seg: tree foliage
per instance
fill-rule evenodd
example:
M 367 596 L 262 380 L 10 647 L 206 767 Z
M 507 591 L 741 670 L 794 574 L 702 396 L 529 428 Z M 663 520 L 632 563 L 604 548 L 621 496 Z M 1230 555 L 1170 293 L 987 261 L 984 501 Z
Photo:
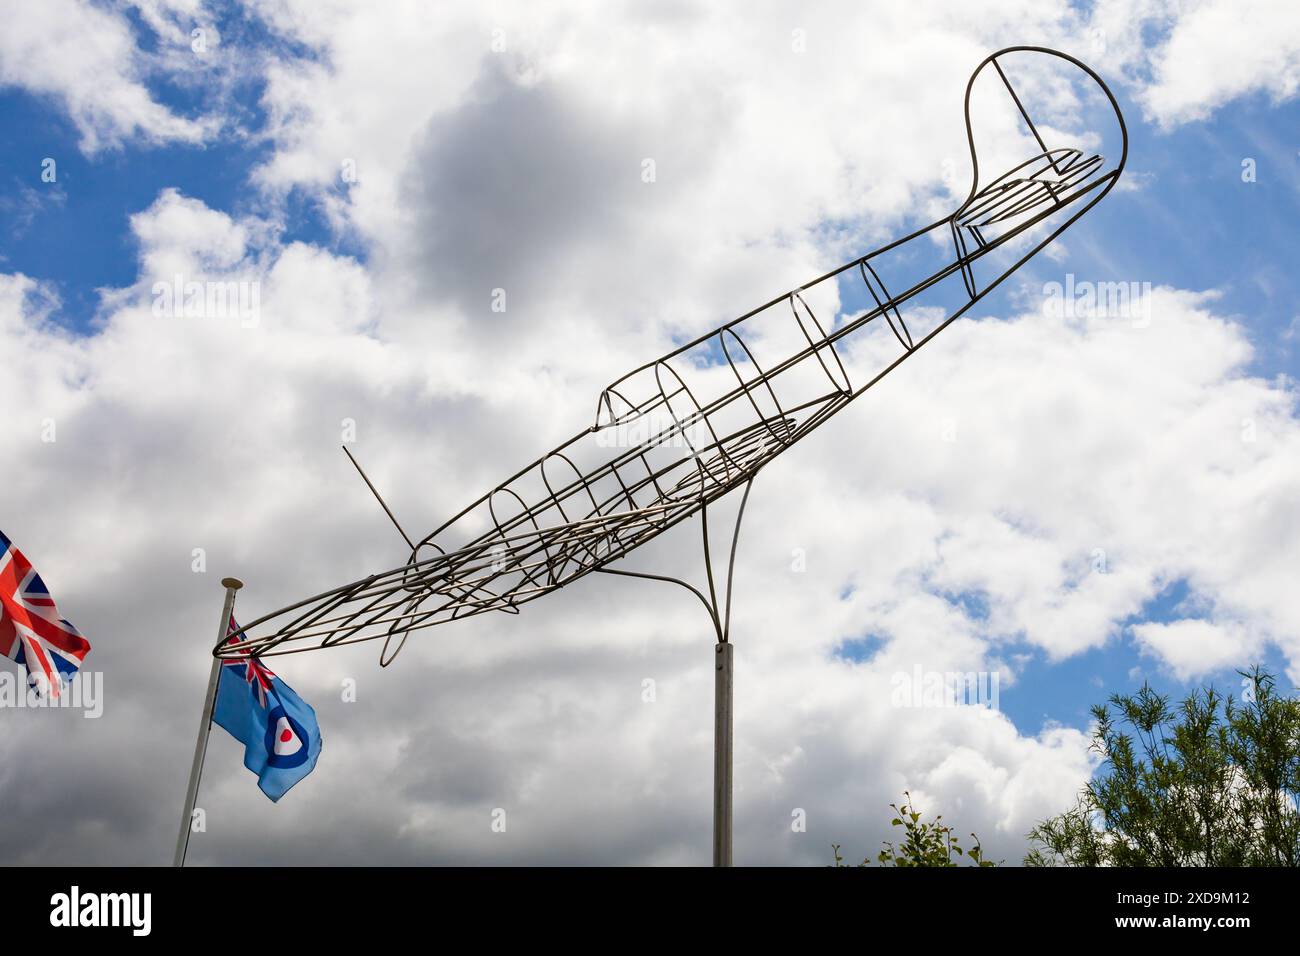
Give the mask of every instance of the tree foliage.
M 1115 695 L 1092 710 L 1096 723 L 1091 746 L 1103 759 L 1097 775 L 1086 785 L 1073 808 L 1034 827 L 1027 836 L 1036 844 L 1024 861 L 1030 866 L 1295 866 L 1300 863 L 1300 701 L 1280 694 L 1269 671 L 1259 667 L 1241 673 L 1248 687 L 1240 703 L 1208 687 L 1190 693 L 1175 710 L 1147 685 L 1133 695 Z
M 910 792 L 904 791 L 905 799 L 901 805 L 889 804 L 895 813 L 890 825 L 903 828 L 902 841 L 896 845 L 888 841 L 882 841 L 882 849 L 878 852 L 876 860 L 881 866 L 912 867 L 954 867 L 960 865 L 955 858 L 965 857 L 974 865 L 986 867 L 997 866 L 994 862 L 985 859 L 979 839 L 972 833 L 975 846 L 963 850 L 953 829 L 942 822 L 942 815 L 937 815 L 933 822 L 921 821 L 921 812 L 912 807 Z M 834 866 L 845 867 L 839 844 L 833 844 Z M 871 861 L 865 858 L 858 866 L 869 866 Z

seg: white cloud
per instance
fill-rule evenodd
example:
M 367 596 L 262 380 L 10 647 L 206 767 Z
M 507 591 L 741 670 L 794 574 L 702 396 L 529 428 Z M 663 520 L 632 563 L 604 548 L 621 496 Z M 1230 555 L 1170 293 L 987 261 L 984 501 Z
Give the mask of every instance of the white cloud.
M 53 98 L 76 125 L 82 151 L 88 154 L 120 146 L 124 141 L 200 143 L 213 131 L 214 121 L 209 117 L 193 118 L 178 115 L 154 98 L 147 86 L 151 72 L 169 63 L 171 80 L 186 83 L 185 74 L 205 71 L 190 48 L 189 28 L 179 22 L 202 12 L 199 2 L 143 2 L 135 4 L 157 36 L 158 52 L 151 56 L 138 49 L 128 20 L 122 13 L 87 0 L 49 0 L 35 5 L 17 0 L 0 0 L 0 17 L 7 26 L 0 33 L 0 85 L 18 86 L 32 93 Z
M 1155 654 L 1182 680 L 1194 679 L 1229 668 L 1245 668 L 1246 654 L 1258 651 L 1258 644 L 1238 627 L 1226 626 L 1199 619 L 1185 619 L 1169 622 L 1147 622 L 1134 625 L 1133 630 L 1135 636 L 1144 648 Z
M 1295 16 L 1294 5 L 1286 0 L 1098 0 L 1091 12 L 1088 31 L 1100 65 L 1123 64 L 1148 115 L 1167 127 L 1202 119 L 1233 99 L 1262 92 L 1277 100 L 1291 99 L 1300 89 L 1300 23 Z M 1153 44 L 1145 42 L 1148 35 L 1157 37 Z
M 596 390 L 686 332 L 702 330 L 863 250 L 920 204 L 938 209 L 966 190 L 942 160 L 965 155 L 959 101 L 968 69 L 1006 39 L 1053 42 L 1082 28 L 1072 15 L 1014 2 L 975 12 L 913 4 L 834 11 L 623 10 L 636 26 L 617 31 L 568 7 L 429 16 L 423 4 L 393 5 L 384 19 L 353 6 L 286 2 L 260 7 L 285 35 L 320 48 L 320 60 L 273 63 L 265 99 L 275 151 L 255 178 L 272 203 L 304 187 L 365 244 L 367 262 L 279 239 L 274 212 L 236 216 L 166 188 L 129 222 L 139 249 L 138 281 L 110 295 L 96 335 L 73 338 L 49 323 L 50 291 L 26 276 L 0 277 L 0 402 L 11 411 L 4 530 L 25 549 L 94 646 L 89 664 L 110 672 L 106 716 L 91 728 L 33 721 L 0 739 L 0 765 L 68 765 L 97 797 L 93 810 L 56 775 L 35 784 L 74 825 L 34 830 L 11 818 L 3 841 L 19 858 L 154 862 L 169 850 L 158 807 L 178 803 L 224 573 L 245 578 L 240 613 L 250 615 L 403 560 L 402 548 L 337 448 L 344 418 L 357 422 L 357 454 L 408 528 L 427 530 L 528 459 L 589 423 Z M 889 703 L 895 671 L 999 670 L 1011 695 L 1026 652 L 1062 658 L 1126 635 L 1124 622 L 1176 578 L 1207 608 L 1206 631 L 1134 630 L 1131 637 L 1179 674 L 1234 662 L 1275 643 L 1296 668 L 1300 618 L 1285 597 L 1295 563 L 1300 433 L 1290 384 L 1249 377 L 1250 343 L 1207 294 L 1156 289 L 1145 328 L 1123 318 L 1024 315 L 958 323 L 851 409 L 765 472 L 751 497 L 737 580 L 737 848 L 740 862 L 826 862 L 831 841 L 866 855 L 886 833 L 882 809 L 904 788 L 983 838 L 992 857 L 1018 861 L 1029 825 L 1065 807 L 1092 767 L 1081 727 L 1019 731 L 1005 716 L 968 709 L 903 710 Z M 215 740 L 204 785 L 211 832 L 194 847 L 195 860 L 701 862 L 707 858 L 712 640 L 689 598 L 649 583 L 585 581 L 515 617 L 482 617 L 415 638 L 395 667 L 380 672 L 369 647 L 284 658 L 278 670 L 320 710 L 329 743 L 316 775 L 293 792 L 291 817 L 264 803 L 227 741 Z M 182 273 L 188 280 L 259 282 L 260 323 L 154 315 L 152 285 Z M 687 567 L 696 542 L 684 528 L 636 559 L 649 568 Z M 130 116 L 95 107 L 95 144 L 134 128 Z M 882 638 L 869 662 L 849 663 L 835 649 L 868 633 Z M 503 317 L 489 312 L 490 288 L 504 280 L 512 305 Z M 510 813 L 508 839 L 487 825 L 494 806 Z M 792 808 L 808 810 L 809 833 L 790 833 Z M 343 677 L 358 679 L 358 703 L 338 700 Z M 356 160 L 357 183 L 338 182 L 345 159 Z M 641 182 L 644 158 L 656 158 L 657 181 Z M 791 50 L 793 29 L 806 29 L 807 53 Z M 192 573 L 193 549 L 205 549 L 207 573 Z M 791 571 L 793 549 L 807 553 L 808 572 Z M 57 422 L 58 441 L 41 442 L 43 420 Z M 506 51 L 491 52 L 492 29 L 504 29 Z M 987 605 L 987 618 L 962 605 L 961 594 Z M 656 680 L 656 702 L 642 703 L 644 679 Z
M 1289 506 L 1300 428 L 1274 385 L 1241 375 L 1249 353 L 1239 330 L 1210 313 L 1211 299 L 1159 290 L 1149 329 L 1118 320 L 1065 321 L 1031 313 L 1008 322 L 961 322 L 880 388 L 766 473 L 753 495 L 738 577 L 738 837 L 742 860 L 821 862 L 823 842 L 868 852 L 878 829 L 862 808 L 881 807 L 905 786 L 981 835 L 994 857 L 1016 860 L 1028 825 L 1065 805 L 1091 768 L 1081 729 L 1051 728 L 1027 737 L 1003 717 L 969 709 L 897 710 L 889 701 L 895 671 L 1002 669 L 1003 647 L 1037 645 L 1058 656 L 1099 644 L 1168 578 L 1182 575 L 1222 613 L 1256 622 L 1295 660 L 1299 627 L 1281 584 L 1296 547 L 1276 515 Z M 369 335 L 374 288 L 359 265 L 303 246 L 232 254 L 257 229 L 169 192 L 133 220 L 144 263 L 264 282 L 263 323 L 253 330 L 210 320 L 159 319 L 148 310 L 147 273 L 95 338 L 70 339 L 43 325 L 31 280 L 6 279 L 3 347 L 21 373 L 4 379 L 0 398 L 18 411 L 7 531 L 31 553 L 119 688 L 99 730 L 118 746 L 174 755 L 149 771 L 156 793 L 176 792 L 220 574 L 240 573 L 245 614 L 401 560 L 392 534 L 335 449 L 343 416 L 360 422 L 359 454 L 405 522 L 426 528 L 544 440 L 531 426 L 511 436 L 510 419 L 532 424 L 525 392 L 497 395 L 428 373 L 437 364 Z M 603 589 L 586 582 L 515 619 L 481 618 L 414 641 L 396 667 L 380 673 L 367 647 L 283 660 L 280 671 L 323 711 L 331 744 L 316 777 L 293 794 L 302 810 L 290 828 L 260 805 L 231 748 L 214 745 L 206 799 L 215 836 L 195 849 L 199 859 L 331 859 L 307 847 L 341 828 L 365 835 L 380 859 L 698 861 L 707 835 L 710 647 L 698 609 L 671 591 L 619 581 Z M 1211 638 L 1143 628 L 1136 638 L 1180 673 L 1245 660 L 1260 645 L 1222 627 Z M 173 739 L 137 710 L 135 673 L 148 673 L 150 693 L 186 732 Z M 870 663 L 849 664 L 832 655 L 839 642 L 868 631 L 888 638 Z M 646 566 L 680 567 L 694 544 L 683 532 L 645 555 Z M 991 613 L 985 622 L 949 601 L 952 591 L 983 591 Z M 516 837 L 493 843 L 486 814 L 506 805 Z M 783 836 L 793 806 L 810 812 L 810 837 Z M 36 723 L 14 747 L 62 748 Z M 1240 442 L 1238 419 L 1253 412 L 1263 424 L 1255 445 Z M 337 704 L 340 676 L 360 681 L 362 704 Z M 958 441 L 943 442 L 938 422 L 957 408 Z M 1090 549 L 1108 548 L 1108 574 L 1089 571 Z M 209 574 L 190 573 L 192 548 L 207 549 Z M 55 446 L 37 438 L 44 416 L 59 422 Z M 790 572 L 791 548 L 806 550 L 810 572 Z M 400 820 L 402 850 L 379 834 Z M 646 676 L 659 687 L 655 704 L 639 696 Z M 48 835 L 62 857 L 84 853 Z M 99 783 L 127 794 L 144 782 Z M 134 599 L 143 579 L 157 601 Z

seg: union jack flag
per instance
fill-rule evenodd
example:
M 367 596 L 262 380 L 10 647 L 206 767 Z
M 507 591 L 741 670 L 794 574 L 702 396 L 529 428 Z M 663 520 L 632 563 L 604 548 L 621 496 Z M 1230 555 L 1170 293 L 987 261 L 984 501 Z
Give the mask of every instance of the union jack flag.
M 224 666 L 233 670 L 233 676 L 244 680 L 248 683 L 250 691 L 256 693 L 260 705 L 264 710 L 267 706 L 267 692 L 272 690 L 272 682 L 276 676 L 256 657 L 247 656 L 225 661 Z M 225 643 L 229 645 L 238 645 L 243 641 L 242 632 L 232 615 L 228 623 L 228 637 Z
M 24 555 L 0 531 L 0 653 L 26 666 L 31 682 L 50 697 L 59 697 L 63 679 L 69 679 L 79 669 L 91 646 L 70 622 L 62 618 L 45 584 Z

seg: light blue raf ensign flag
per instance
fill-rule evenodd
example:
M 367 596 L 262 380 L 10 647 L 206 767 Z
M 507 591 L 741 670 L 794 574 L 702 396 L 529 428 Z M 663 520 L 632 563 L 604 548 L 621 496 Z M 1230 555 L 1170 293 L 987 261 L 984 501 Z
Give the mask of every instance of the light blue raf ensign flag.
M 314 710 L 287 685 L 254 657 L 223 663 L 213 715 L 214 721 L 245 745 L 244 765 L 258 777 L 259 788 L 273 801 L 277 801 L 292 787 L 314 769 L 322 747 L 322 739 Z M 229 631 L 237 636 L 239 630 L 232 617 Z

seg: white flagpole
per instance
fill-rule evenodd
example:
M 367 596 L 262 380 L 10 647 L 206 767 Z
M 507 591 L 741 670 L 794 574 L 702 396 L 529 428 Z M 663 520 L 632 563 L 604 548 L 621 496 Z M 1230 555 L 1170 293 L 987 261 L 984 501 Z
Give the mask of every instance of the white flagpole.
M 191 831 L 193 813 L 196 801 L 211 727 L 216 695 L 223 661 L 214 656 L 212 663 L 203 711 L 189 781 L 180 831 L 175 853 L 174 867 L 183 867 Z M 218 644 L 224 642 L 228 633 L 229 622 L 233 613 L 236 592 L 244 585 L 236 578 L 224 578 L 221 583 L 226 589 L 223 611 L 218 633 Z

